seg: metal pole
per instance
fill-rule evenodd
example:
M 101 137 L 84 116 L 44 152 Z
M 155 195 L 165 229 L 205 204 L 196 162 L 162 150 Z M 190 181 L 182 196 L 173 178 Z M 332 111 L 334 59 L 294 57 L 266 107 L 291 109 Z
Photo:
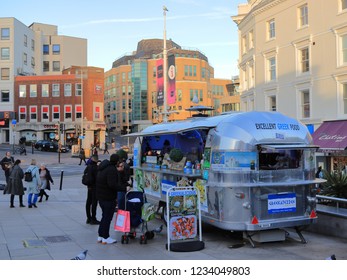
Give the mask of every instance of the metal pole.
M 61 173 L 60 182 L 60 190 L 62 190 L 63 176 L 64 171 L 62 169 Z
M 163 8 L 164 22 L 163 41 L 163 66 L 164 88 L 163 86 L 164 95 L 163 122 L 168 122 L 167 103 L 167 55 L 166 36 L 166 13 L 168 10 L 164 5 Z

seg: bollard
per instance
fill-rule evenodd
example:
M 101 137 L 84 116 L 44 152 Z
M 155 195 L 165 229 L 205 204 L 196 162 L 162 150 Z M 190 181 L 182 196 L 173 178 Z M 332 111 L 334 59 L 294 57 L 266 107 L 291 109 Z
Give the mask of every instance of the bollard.
M 60 190 L 62 190 L 63 176 L 64 171 L 62 169 L 61 173 L 60 182 Z

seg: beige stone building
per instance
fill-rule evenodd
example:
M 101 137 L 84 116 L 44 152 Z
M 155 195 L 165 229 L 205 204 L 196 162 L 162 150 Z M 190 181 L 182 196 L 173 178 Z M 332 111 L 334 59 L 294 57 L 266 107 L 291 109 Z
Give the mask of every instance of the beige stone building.
M 347 119 L 347 0 L 250 0 L 246 3 L 238 6 L 238 14 L 232 17 L 239 30 L 239 58 L 240 80 L 241 110 L 247 111 L 254 110 L 277 111 L 298 119 L 309 126 L 314 131 L 323 121 Z

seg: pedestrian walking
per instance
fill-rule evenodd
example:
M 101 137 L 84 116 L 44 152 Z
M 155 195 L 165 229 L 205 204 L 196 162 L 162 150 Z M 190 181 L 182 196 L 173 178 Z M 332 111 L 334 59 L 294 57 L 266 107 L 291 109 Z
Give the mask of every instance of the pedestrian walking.
M 99 227 L 98 232 L 98 236 L 97 241 L 103 244 L 110 244 L 118 242 L 115 239 L 111 238 L 109 233 L 110 229 L 110 225 L 115 211 L 116 205 L 117 191 L 126 191 L 125 187 L 121 186 L 119 177 L 116 165 L 119 163 L 119 156 L 116 154 L 112 154 L 109 161 L 106 159 L 102 161 L 98 167 L 98 170 L 96 182 L 96 192 L 98 201 L 100 206 L 102 210 L 102 218 Z
M 46 192 L 46 190 L 51 190 L 50 184 L 54 185 L 54 182 L 52 178 L 49 170 L 47 169 L 45 164 L 43 163 L 41 163 L 39 172 L 41 181 L 42 182 L 39 195 L 39 202 L 42 202 L 43 196 L 45 196 L 47 201 L 49 197 L 49 196 Z
M 1 166 L 4 171 L 5 176 L 6 180 L 6 184 L 8 184 L 8 181 L 12 167 L 13 166 L 15 162 L 13 157 L 12 157 L 10 152 L 8 150 L 5 154 L 5 156 L 0 162 Z
M 98 169 L 98 157 L 96 156 L 92 156 L 91 159 L 90 163 L 88 164 L 86 168 L 86 172 L 88 177 L 87 196 L 86 203 L 85 208 L 86 206 L 86 214 L 87 218 L 86 222 L 87 224 L 96 225 L 100 224 L 100 220 L 99 222 L 96 217 L 97 212 L 97 208 L 98 202 L 96 194 L 96 181 Z
M 31 159 L 31 163 L 25 172 L 31 172 L 32 177 L 32 181 L 28 182 L 26 182 L 28 194 L 28 208 L 32 208 L 33 207 L 37 208 L 36 201 L 37 203 L 39 192 L 40 194 L 41 182 L 39 170 L 39 169 L 36 165 L 36 159 Z
M 107 142 L 106 141 L 104 144 L 104 154 L 108 153 L 109 155 L 108 146 Z
M 14 198 L 17 194 L 19 197 L 19 206 L 22 207 L 26 207 L 23 203 L 24 188 L 23 183 L 24 173 L 21 167 L 20 166 L 21 161 L 18 159 L 14 162 L 9 178 L 8 183 L 4 191 L 4 194 L 10 194 L 10 208 L 14 208 Z
M 79 165 L 81 165 L 81 164 L 83 160 L 86 165 L 87 163 L 86 164 L 86 159 L 85 150 L 82 148 L 81 147 L 79 155 L 80 161 Z

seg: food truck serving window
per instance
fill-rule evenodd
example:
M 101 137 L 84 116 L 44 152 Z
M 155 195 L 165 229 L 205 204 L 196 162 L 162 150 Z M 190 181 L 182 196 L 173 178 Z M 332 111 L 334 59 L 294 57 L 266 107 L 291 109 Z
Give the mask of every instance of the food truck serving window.
M 294 169 L 302 167 L 303 155 L 303 150 L 310 149 L 317 149 L 317 146 L 297 145 L 260 145 L 258 151 L 259 149 L 259 169 L 262 170 L 288 169 Z

